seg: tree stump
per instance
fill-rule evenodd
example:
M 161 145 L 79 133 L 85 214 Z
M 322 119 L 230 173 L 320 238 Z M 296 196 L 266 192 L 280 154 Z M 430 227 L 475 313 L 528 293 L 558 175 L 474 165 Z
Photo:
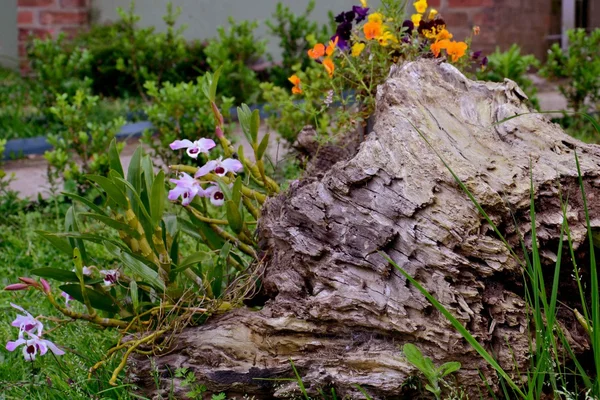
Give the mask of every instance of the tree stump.
M 170 375 L 177 367 L 187 367 L 210 391 L 254 395 L 258 398 L 285 397 L 297 387 L 295 383 L 264 380 L 292 376 L 291 359 L 310 392 L 334 387 L 338 397 L 362 398 L 358 384 L 375 399 L 403 398 L 403 382 L 417 371 L 401 357 L 401 345 L 412 342 L 437 364 L 455 360 L 463 364 L 455 379 L 470 394 L 488 393 L 478 371 L 485 375 L 491 388 L 498 384 L 495 373 L 439 312 L 378 253 L 385 252 L 454 314 L 513 376 L 527 370 L 530 336 L 521 268 L 413 125 L 418 128 L 469 189 L 508 240 L 518 250 L 520 234 L 528 245 L 532 241 L 529 215 L 531 170 L 535 193 L 538 239 L 548 277 L 553 274 L 562 220 L 560 197 L 570 200 L 567 212 L 573 243 L 581 254 L 587 247 L 585 223 L 574 153 L 579 155 L 593 226 L 600 226 L 600 202 L 591 200 L 599 195 L 600 148 L 574 140 L 541 114 L 529 114 L 495 125 L 500 120 L 530 111 L 524 102 L 526 97 L 514 82 L 494 83 L 470 81 L 452 65 L 434 60 L 422 60 L 397 67 L 378 91 L 375 127 L 353 157 L 334 165 L 322 178 L 301 180 L 265 205 L 259 227 L 267 262 L 263 283 L 266 302 L 260 312 L 242 308 L 208 320 L 206 325 L 185 329 L 167 355 L 154 357 L 156 366 L 164 378 L 162 389 L 182 397 L 186 390 Z M 589 348 L 585 333 L 567 307 L 559 311 L 560 323 L 565 327 L 578 354 Z M 148 357 L 136 356 L 129 374 L 147 393 L 156 392 Z M 558 298 L 568 305 L 577 305 L 568 259 Z

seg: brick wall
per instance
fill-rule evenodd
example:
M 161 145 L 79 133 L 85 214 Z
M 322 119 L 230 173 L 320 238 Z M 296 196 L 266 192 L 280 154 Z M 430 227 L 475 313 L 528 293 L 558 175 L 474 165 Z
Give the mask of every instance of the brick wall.
M 78 31 L 88 26 L 90 14 L 90 0 L 18 0 L 17 5 L 18 9 L 17 20 L 20 66 L 22 71 L 25 72 L 29 69 L 26 58 L 26 47 L 29 36 L 42 37 L 50 36 L 55 37 L 61 32 L 65 32 L 69 36 L 73 36 Z
M 470 29 L 476 25 L 481 27 L 481 35 L 474 37 L 472 49 L 488 53 L 493 52 L 498 45 L 504 51 L 513 43 L 519 44 L 523 48 L 522 53 L 533 54 L 543 60 L 551 42 L 546 37 L 552 33 L 553 28 L 552 23 L 557 11 L 553 5 L 553 0 L 428 0 L 429 5 L 437 8 L 441 15 L 447 23 L 449 29 L 455 36 L 455 40 L 464 40 L 470 33 Z

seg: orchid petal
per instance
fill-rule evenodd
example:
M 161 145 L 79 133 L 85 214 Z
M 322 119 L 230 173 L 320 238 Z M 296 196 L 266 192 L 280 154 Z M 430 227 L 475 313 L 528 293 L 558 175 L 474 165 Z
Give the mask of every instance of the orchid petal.
M 212 161 L 208 161 L 205 165 L 198 169 L 195 175 L 194 175 L 196 178 L 201 177 L 211 172 L 216 168 L 218 164 L 216 160 L 210 160 Z
M 170 148 L 173 150 L 177 150 L 179 149 L 193 147 L 194 143 L 187 139 L 183 139 L 185 140 L 176 140 L 170 144 Z
M 47 347 L 48 348 L 50 349 L 53 354 L 58 355 L 64 355 L 65 353 L 66 352 L 62 350 L 55 345 L 55 344 L 48 340 L 42 340 Z
M 16 341 L 9 341 L 6 345 L 6 350 L 13 352 L 11 351 L 13 351 L 19 346 L 27 342 L 26 341 L 26 340 L 21 338 Z
M 243 165 L 240 161 L 236 159 L 229 158 L 222 161 L 221 165 L 228 171 L 234 172 L 234 173 L 238 172 L 243 169 Z
M 212 139 L 202 138 L 195 142 L 196 146 L 200 149 L 201 152 L 208 153 L 208 151 L 216 146 L 215 142 Z

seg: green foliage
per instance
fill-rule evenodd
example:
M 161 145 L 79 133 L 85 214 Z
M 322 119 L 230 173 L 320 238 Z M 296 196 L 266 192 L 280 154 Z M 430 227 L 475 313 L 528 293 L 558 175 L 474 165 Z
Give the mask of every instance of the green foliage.
M 66 46 L 66 38 L 64 33 L 60 33 L 56 40 L 50 38 L 42 39 L 34 38 L 28 48 L 28 57 L 32 69 L 41 88 L 45 91 L 47 103 L 51 103 L 55 95 L 66 93 L 71 96 L 77 91 L 87 91 L 93 82 L 90 78 L 91 65 L 92 59 L 88 50 L 77 47 L 68 52 L 64 50 Z
M 435 395 L 436 399 L 441 399 L 442 389 L 441 385 L 448 386 L 448 384 L 442 379 L 450 374 L 459 370 L 462 365 L 458 362 L 447 362 L 436 368 L 432 361 L 429 357 L 425 357 L 415 345 L 407 343 L 403 347 L 403 353 L 408 362 L 414 366 L 425 376 L 429 383 L 424 387 L 429 391 Z
M 503 52 L 497 47 L 495 52 L 488 56 L 488 66 L 483 70 L 477 70 L 477 79 L 495 82 L 501 82 L 506 78 L 515 81 L 528 97 L 535 109 L 539 109 L 539 102 L 536 96 L 537 90 L 533 83 L 526 75 L 532 67 L 539 68 L 540 62 L 532 55 L 521 55 L 521 49 L 517 44 L 513 44 L 507 51 Z
M 219 91 L 224 96 L 234 98 L 236 103 L 257 103 L 259 99 L 259 83 L 256 72 L 251 68 L 262 59 L 266 51 L 266 40 L 258 40 L 255 36 L 254 32 L 258 25 L 256 21 L 244 21 L 237 23 L 231 16 L 229 20 L 230 26 L 227 30 L 224 26 L 218 28 L 218 37 L 209 41 L 205 49 L 208 64 L 214 72 L 222 67 L 222 74 L 227 78 L 220 81 L 219 86 Z
M 306 69 L 309 65 L 310 61 L 307 52 L 315 42 L 325 42 L 331 36 L 330 31 L 330 26 L 325 25 L 319 28 L 317 23 L 309 19 L 314 9 L 316 2 L 315 0 L 310 0 L 303 14 L 297 15 L 292 12 L 289 7 L 278 1 L 275 12 L 272 15 L 272 20 L 267 20 L 265 23 L 269 29 L 269 33 L 279 39 L 279 45 L 282 50 L 282 60 L 281 65 L 274 65 L 270 71 L 271 77 L 270 82 L 272 82 L 277 86 L 287 88 L 292 88 L 287 78 L 293 73 L 292 68 L 297 65 L 302 69 Z M 270 56 L 272 62 L 273 57 Z
M 196 376 L 190 371 L 186 368 L 177 368 L 175 372 L 175 377 L 181 379 L 180 386 L 186 388 L 186 387 L 191 390 L 185 394 L 188 399 L 196 399 L 200 400 L 204 399 L 207 389 L 205 385 L 197 383 Z M 225 393 L 221 393 L 217 394 L 211 394 L 211 400 L 225 400 L 226 398 Z
M 598 110 L 600 102 L 600 29 L 596 29 L 589 34 L 583 29 L 576 29 L 567 31 L 569 44 L 567 52 L 563 52 L 558 44 L 554 44 L 548 54 L 548 59 L 541 73 L 550 78 L 563 78 L 567 81 L 559 86 L 560 91 L 566 98 L 570 107 L 575 111 L 587 111 L 585 103 L 587 99 Z
M 90 121 L 89 117 L 97 107 L 98 97 L 87 94 L 80 89 L 71 98 L 67 94 L 57 95 L 56 104 L 49 108 L 49 112 L 62 124 L 60 129 L 55 133 L 49 133 L 47 139 L 54 149 L 45 153 L 45 157 L 49 163 L 48 176 L 51 184 L 56 185 L 59 178 L 75 182 L 81 191 L 86 187 L 84 175 L 92 173 L 99 174 L 104 174 L 108 172 L 109 166 L 107 151 L 110 142 L 125 122 L 124 118 L 117 118 L 107 123 L 101 123 Z M 79 159 L 73 158 L 73 153 L 77 155 Z
M 177 161 L 181 162 L 183 158 L 172 151 L 168 145 L 177 139 L 188 139 L 194 141 L 201 137 L 214 137 L 215 125 L 209 101 L 203 92 L 202 86 L 203 78 L 199 77 L 196 82 L 172 84 L 168 81 L 160 88 L 155 81 L 148 81 L 143 85 L 151 102 L 145 106 L 144 110 L 156 131 L 146 131 L 143 136 L 142 141 L 152 149 L 153 158 L 159 157 L 165 165 L 170 165 Z M 219 103 L 227 111 L 232 107 L 233 103 L 232 99 L 223 97 Z

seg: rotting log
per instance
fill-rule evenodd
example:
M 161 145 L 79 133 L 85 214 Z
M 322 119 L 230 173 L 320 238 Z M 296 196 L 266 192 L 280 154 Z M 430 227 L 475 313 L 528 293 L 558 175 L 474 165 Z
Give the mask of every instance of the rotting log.
M 415 128 L 419 129 L 480 203 L 511 244 L 518 250 L 520 234 L 527 245 L 531 245 L 530 198 L 530 170 L 535 194 L 538 239 L 544 269 L 552 276 L 562 221 L 561 199 L 568 199 L 567 215 L 576 252 L 583 257 L 587 247 L 585 222 L 574 155 L 576 149 L 580 160 L 593 226 L 600 225 L 599 179 L 600 147 L 575 141 L 542 114 L 528 114 L 497 124 L 508 117 L 529 112 L 524 95 L 514 82 L 492 83 L 470 81 L 451 65 L 433 60 L 422 60 L 397 67 L 378 91 L 375 127 L 353 156 L 336 164 L 320 178 L 307 178 L 293 184 L 288 191 L 266 202 L 258 229 L 268 261 L 263 282 L 264 307 L 258 312 L 242 308 L 208 320 L 207 324 L 182 331 L 167 355 L 152 357 L 163 378 L 161 390 L 183 397 L 186 390 L 172 374 L 177 367 L 185 367 L 213 392 L 224 391 L 232 395 L 248 394 L 261 398 L 285 397 L 297 384 L 264 380 L 292 376 L 291 359 L 309 390 L 335 388 L 338 397 L 363 398 L 355 385 L 359 385 L 374 398 L 404 398 L 402 384 L 416 371 L 400 356 L 402 343 L 414 343 L 438 365 L 448 361 L 461 361 L 462 368 L 456 375 L 457 383 L 471 394 L 488 392 L 478 372 L 486 376 L 492 388 L 499 383 L 494 372 L 462 338 L 438 311 L 380 255 L 382 250 L 406 270 L 455 315 L 513 376 L 527 370 L 530 334 L 520 264 L 513 257 Z M 567 306 L 577 306 L 570 265 L 566 260 L 561 281 L 559 318 L 577 354 L 588 350 L 586 335 Z M 148 393 L 157 393 L 147 356 L 136 356 L 129 371 L 133 381 Z

